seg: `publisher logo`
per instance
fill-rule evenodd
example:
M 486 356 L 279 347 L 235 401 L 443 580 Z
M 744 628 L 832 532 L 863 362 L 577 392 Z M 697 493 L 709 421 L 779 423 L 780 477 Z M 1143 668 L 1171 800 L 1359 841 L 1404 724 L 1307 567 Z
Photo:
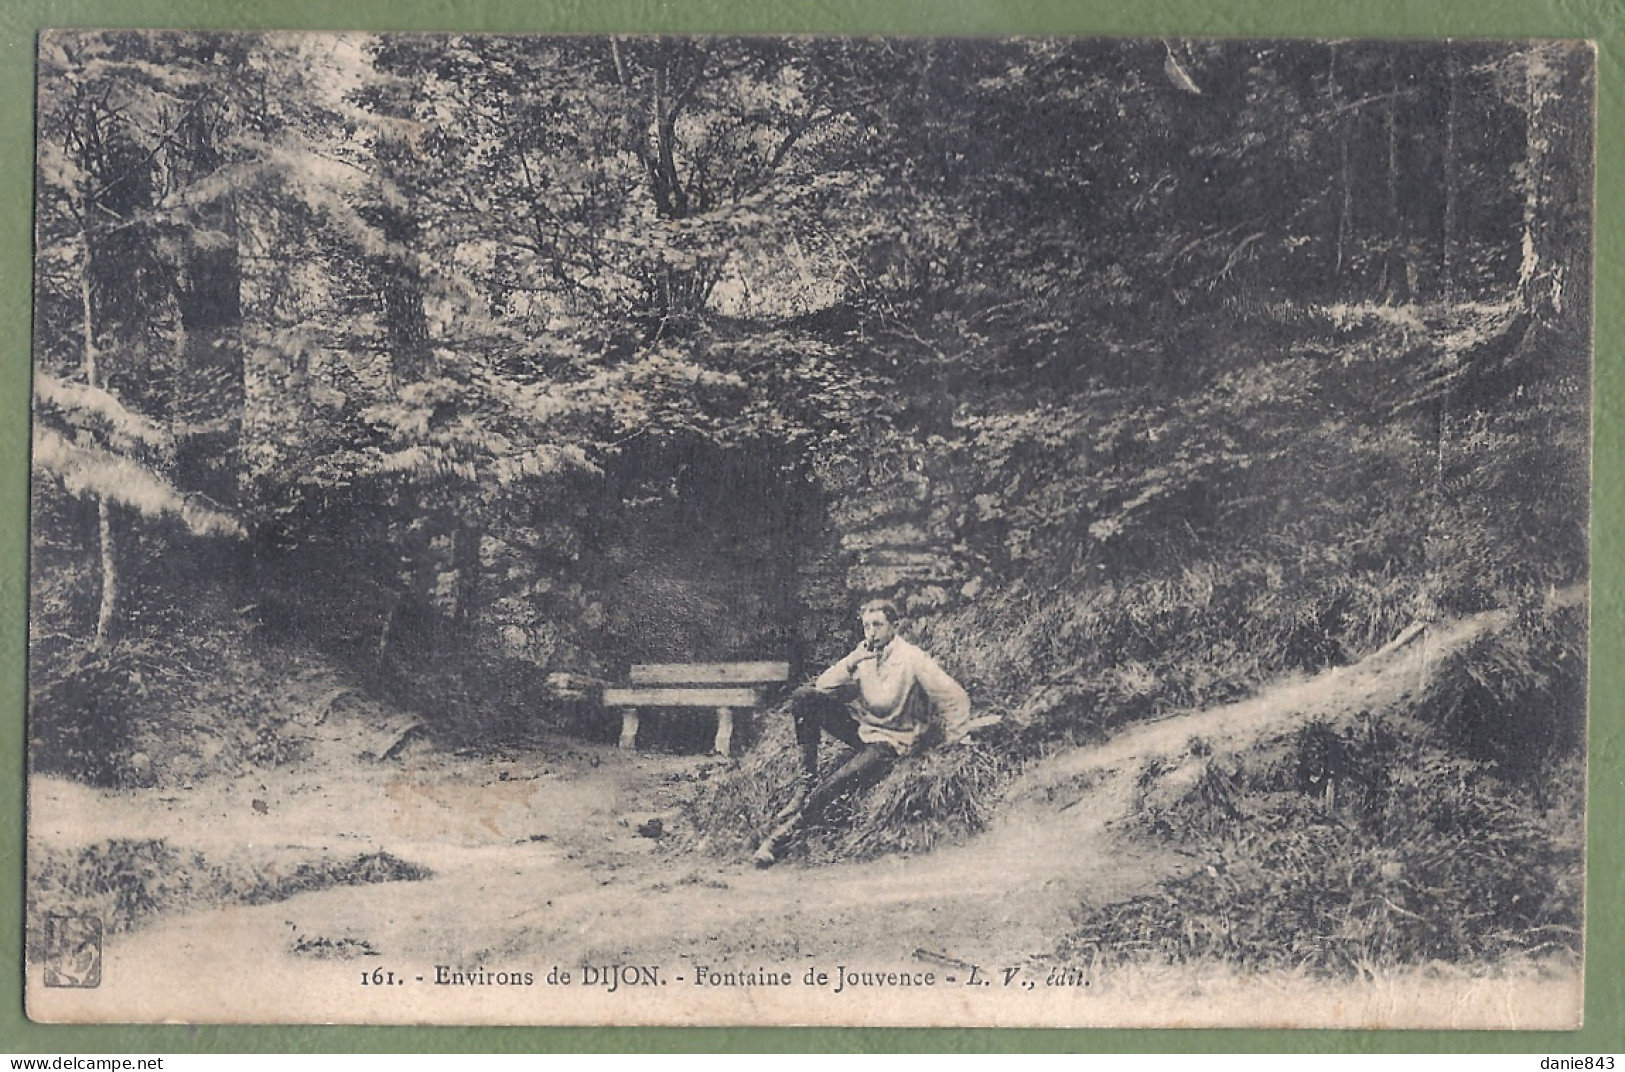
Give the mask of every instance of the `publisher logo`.
M 46 921 L 46 952 L 44 970 L 44 982 L 47 987 L 94 988 L 100 986 L 102 971 L 102 922 L 98 917 L 77 915 L 48 915 Z

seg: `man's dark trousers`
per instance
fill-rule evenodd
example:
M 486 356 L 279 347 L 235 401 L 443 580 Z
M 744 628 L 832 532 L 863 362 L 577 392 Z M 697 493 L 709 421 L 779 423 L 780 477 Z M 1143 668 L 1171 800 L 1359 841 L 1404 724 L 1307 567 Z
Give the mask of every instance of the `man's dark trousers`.
M 858 732 L 858 724 L 847 701 L 851 689 L 828 691 L 804 685 L 792 695 L 790 707 L 800 752 L 805 794 L 799 808 L 799 827 L 817 822 L 827 807 L 843 795 L 860 790 L 880 780 L 898 758 L 896 750 L 886 743 L 863 743 Z M 817 784 L 819 744 L 824 731 L 857 750 L 821 784 Z

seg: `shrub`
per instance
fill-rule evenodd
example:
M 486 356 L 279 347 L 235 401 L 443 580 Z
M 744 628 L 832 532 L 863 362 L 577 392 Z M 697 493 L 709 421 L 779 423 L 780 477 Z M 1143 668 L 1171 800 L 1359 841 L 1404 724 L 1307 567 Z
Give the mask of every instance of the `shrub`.
M 1200 847 L 1201 867 L 1149 894 L 1118 905 L 1085 907 L 1061 954 L 1074 957 L 1089 947 L 1096 959 L 1185 961 L 1203 956 L 1246 965 L 1347 973 L 1432 960 L 1482 961 L 1511 954 L 1580 953 L 1584 769 L 1583 610 L 1542 605 L 1446 659 L 1411 708 L 1386 721 L 1364 713 L 1342 727 L 1320 722 L 1247 757 L 1207 757 L 1199 775 L 1171 801 L 1157 792 L 1161 769 L 1144 772 L 1135 819 L 1140 832 L 1166 842 Z
M 1233 701 L 1286 672 L 1316 670 L 1353 661 L 1393 637 L 1422 610 L 1415 585 L 1382 572 L 1358 573 L 1328 569 L 1308 575 L 1260 558 L 1239 556 L 1189 563 L 1170 576 L 1142 576 L 1107 583 L 1081 577 L 1042 593 L 1019 588 L 988 596 L 974 606 L 932 622 L 923 639 L 931 649 L 948 654 L 978 707 L 1005 712 L 1027 751 L 1049 742 L 1076 743 L 1096 740 L 1115 727 L 1174 711 Z
M 341 885 L 360 885 L 390 881 L 414 881 L 431 877 L 431 870 L 381 851 L 349 857 L 316 856 L 287 864 L 239 853 L 222 861 L 209 860 L 202 852 L 179 849 L 163 839 L 115 839 L 89 845 L 75 852 L 30 848 L 28 878 L 29 954 L 41 957 L 46 914 L 89 914 L 98 917 L 111 935 L 136 930 L 156 917 L 223 903 L 263 904 L 283 900 L 296 894 Z
M 130 763 L 135 711 L 143 681 L 143 671 L 152 669 L 137 645 L 121 644 L 99 651 L 80 644 L 58 650 L 36 645 L 32 668 L 29 723 L 31 769 L 43 773 L 59 773 L 96 786 L 110 787 L 142 782 L 142 772 Z
M 1546 769 L 1584 752 L 1586 723 L 1587 607 L 1583 605 L 1553 606 L 1540 602 L 1524 606 L 1510 626 L 1487 633 L 1437 666 L 1419 717 L 1440 729 L 1465 755 L 1491 763 L 1509 776 L 1538 786 Z
M 805 843 L 809 857 L 817 861 L 865 859 L 895 851 L 924 851 L 945 840 L 984 829 L 990 819 L 999 791 L 1015 768 L 1006 740 L 1001 748 L 996 732 L 968 745 L 935 749 L 896 764 L 881 781 L 855 798 L 832 805 L 819 827 L 808 831 Z M 781 708 L 767 713 L 767 725 L 757 746 L 733 770 L 707 781 L 692 806 L 695 828 L 704 831 L 703 846 L 718 855 L 737 856 L 750 853 L 773 828 L 775 816 L 788 801 L 799 779 L 799 761 L 787 711 Z M 850 751 L 827 737 L 823 747 L 822 774 L 829 775 Z
M 1206 853 L 1200 870 L 1123 904 L 1083 909 L 1060 954 L 1068 958 L 1091 946 L 1099 959 L 1185 961 L 1205 956 L 1253 967 L 1301 968 L 1335 975 L 1432 960 L 1481 961 L 1514 952 L 1580 951 L 1581 839 L 1577 818 L 1552 820 L 1504 798 L 1504 785 L 1482 777 L 1463 783 L 1461 766 L 1442 762 L 1400 777 L 1378 825 L 1323 812 L 1310 798 L 1287 796 L 1242 819 Z

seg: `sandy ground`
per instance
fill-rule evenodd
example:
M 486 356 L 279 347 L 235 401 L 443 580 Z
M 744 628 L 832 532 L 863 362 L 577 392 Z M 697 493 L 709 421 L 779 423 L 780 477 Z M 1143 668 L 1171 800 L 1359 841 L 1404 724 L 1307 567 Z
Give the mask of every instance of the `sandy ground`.
M 1154 757 L 1177 769 L 1194 736 L 1222 749 L 1244 748 L 1321 718 L 1389 705 L 1422 685 L 1433 659 L 1501 621 L 1491 614 L 1430 630 L 1409 645 L 1316 677 L 1285 682 L 1247 701 L 1133 728 L 1095 748 L 1066 752 L 1034 767 L 1010 791 L 993 830 L 967 843 L 916 857 L 817 868 L 793 859 L 769 871 L 679 850 L 638 832 L 650 817 L 670 816 L 713 760 L 565 744 L 495 757 L 414 751 L 388 763 L 355 759 L 366 730 L 337 715 L 312 728 L 316 754 L 299 765 L 174 791 L 100 792 L 48 777 L 31 785 L 29 841 L 37 847 L 73 848 L 112 838 L 159 838 L 217 860 L 249 853 L 276 862 L 383 851 L 433 870 L 427 880 L 329 888 L 266 905 L 218 907 L 167 918 L 105 942 L 103 981 L 97 989 L 44 988 L 39 964 L 28 972 L 28 1012 L 36 1019 L 70 1021 L 1053 1025 L 1569 1027 L 1579 1020 L 1579 974 L 1558 965 L 1485 975 L 1440 966 L 1354 984 L 1187 968 L 1118 969 L 1098 977 L 1088 965 L 1057 965 L 1050 956 L 1080 904 L 1110 904 L 1145 892 L 1190 864 L 1187 858 L 1146 848 L 1116 834 L 1135 773 Z

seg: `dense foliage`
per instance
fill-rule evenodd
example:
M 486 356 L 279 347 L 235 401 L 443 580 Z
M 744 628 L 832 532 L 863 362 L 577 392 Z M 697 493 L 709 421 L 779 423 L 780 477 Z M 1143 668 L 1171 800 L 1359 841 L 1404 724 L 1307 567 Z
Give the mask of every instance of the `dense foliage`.
M 1544 600 L 1587 579 L 1592 57 L 1561 43 L 796 40 L 301 36 L 69 31 L 44 35 L 39 58 L 31 762 L 104 785 L 190 778 L 162 746 L 184 710 L 206 711 L 231 763 L 284 760 L 274 715 L 228 697 L 253 651 L 284 643 L 318 648 L 359 684 L 418 712 L 445 741 L 488 742 L 546 725 L 591 726 L 590 689 L 634 660 L 776 656 L 810 672 L 851 644 L 851 609 L 870 595 L 896 596 L 924 641 L 1005 725 L 975 752 L 900 771 L 864 803 L 837 852 L 915 847 L 984 822 L 991 788 L 1025 756 L 1166 710 L 1234 699 L 1280 673 L 1346 663 L 1414 622 L 1494 607 L 1522 608 L 1521 646 L 1476 649 L 1438 713 L 1453 730 L 1429 746 L 1523 787 L 1572 777 L 1583 743 L 1583 622 L 1551 623 Z M 784 730 L 779 724 L 710 805 L 717 836 L 743 842 L 777 805 Z M 1380 842 L 1316 844 L 1333 857 L 1390 850 Z M 1478 809 L 1455 826 L 1503 829 L 1502 813 Z

